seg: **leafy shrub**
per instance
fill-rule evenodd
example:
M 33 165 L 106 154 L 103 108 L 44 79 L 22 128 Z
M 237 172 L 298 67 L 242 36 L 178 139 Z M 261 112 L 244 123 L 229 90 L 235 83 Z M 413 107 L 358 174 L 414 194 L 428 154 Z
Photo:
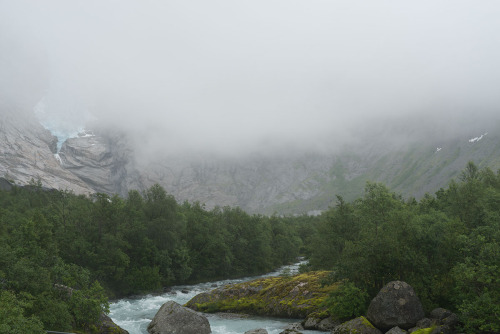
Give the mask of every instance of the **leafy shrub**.
M 338 319 L 348 319 L 360 316 L 360 315 L 365 313 L 368 296 L 366 291 L 356 287 L 354 283 L 345 280 L 336 290 L 330 293 L 329 297 L 325 300 L 325 304 L 328 308 L 329 311 L 332 316 Z

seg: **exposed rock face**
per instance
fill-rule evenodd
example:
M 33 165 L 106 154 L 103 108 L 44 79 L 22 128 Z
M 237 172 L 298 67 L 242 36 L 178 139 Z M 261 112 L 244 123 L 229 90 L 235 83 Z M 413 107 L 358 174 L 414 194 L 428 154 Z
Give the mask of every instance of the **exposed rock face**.
M 112 193 L 116 191 L 112 179 L 112 172 L 114 165 L 114 160 L 109 145 L 102 137 L 92 136 L 82 137 L 71 138 L 65 141 L 61 148 L 59 154 L 62 166 L 87 183 L 94 189 L 99 192 L 108 193 Z
M 71 190 L 78 194 L 88 194 L 94 192 L 92 188 L 68 170 L 62 168 L 54 155 L 54 149 L 57 142 L 57 138 L 51 135 L 49 131 L 43 128 L 38 122 L 28 115 L 22 114 L 10 113 L 4 114 L 0 112 L 0 175 L 6 179 L 11 180 L 20 185 L 27 185 L 32 179 L 36 181 L 40 178 L 45 188 L 66 189 Z
M 382 334 L 382 332 L 373 326 L 365 317 L 359 317 L 354 319 L 335 327 L 331 332 L 333 334 Z
M 422 305 L 411 286 L 405 282 L 399 281 L 392 281 L 382 288 L 375 298 L 370 303 L 367 313 L 367 317 L 373 325 L 380 329 L 387 330 L 393 327 L 398 326 L 404 329 L 408 329 L 414 326 L 418 321 L 425 316 Z
M 157 313 L 148 327 L 148 332 L 151 334 L 207 334 L 211 333 L 210 325 L 206 317 L 203 316 L 190 309 L 184 307 L 172 301 L 169 301 L 163 305 Z

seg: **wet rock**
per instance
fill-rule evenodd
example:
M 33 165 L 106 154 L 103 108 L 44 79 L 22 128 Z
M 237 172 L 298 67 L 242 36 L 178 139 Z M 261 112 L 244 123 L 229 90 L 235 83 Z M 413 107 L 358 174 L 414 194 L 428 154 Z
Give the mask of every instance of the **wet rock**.
M 299 331 L 304 330 L 304 328 L 301 323 L 294 323 L 292 324 L 291 324 L 285 327 L 285 330 L 292 330 Z
M 203 316 L 192 310 L 182 306 L 172 301 L 163 304 L 148 327 L 148 332 L 151 334 L 164 334 L 168 333 L 177 334 L 207 334 L 211 333 L 210 325 L 206 317 Z
M 300 334 L 303 333 L 299 331 L 294 329 L 286 329 L 283 331 L 279 333 L 282 334 Z
M 321 322 L 321 319 L 314 317 L 309 317 L 303 322 L 302 326 L 303 324 L 304 329 L 317 329 L 318 324 Z
M 247 331 L 243 334 L 268 334 L 268 331 L 265 329 L 255 329 L 253 330 Z

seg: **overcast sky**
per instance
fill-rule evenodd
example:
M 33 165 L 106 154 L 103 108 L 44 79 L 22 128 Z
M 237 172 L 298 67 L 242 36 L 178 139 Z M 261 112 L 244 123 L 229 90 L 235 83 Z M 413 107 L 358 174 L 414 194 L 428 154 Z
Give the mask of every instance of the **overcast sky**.
M 47 113 L 77 123 L 92 119 L 131 131 L 154 148 L 211 149 L 224 152 L 249 151 L 290 144 L 306 148 L 327 148 L 336 147 L 369 130 L 392 131 L 405 128 L 401 124 L 420 125 L 439 124 L 431 131 L 450 131 L 476 120 L 496 118 L 500 115 L 500 0 L 467 1 L 422 1 L 248 0 L 138 1 L 124 0 L 44 1 L 0 0 L 0 94 L 33 104 L 41 98 L 26 99 L 34 91 L 25 88 L 44 82 Z M 396 133 L 403 140 L 407 133 L 419 133 L 415 129 Z

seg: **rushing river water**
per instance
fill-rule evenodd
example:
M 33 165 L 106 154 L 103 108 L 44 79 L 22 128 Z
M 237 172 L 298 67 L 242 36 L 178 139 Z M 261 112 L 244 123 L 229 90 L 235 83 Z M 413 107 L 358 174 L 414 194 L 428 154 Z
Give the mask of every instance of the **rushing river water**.
M 277 271 L 262 276 L 205 283 L 194 285 L 173 286 L 171 292 L 158 295 L 146 295 L 139 298 L 133 298 L 121 299 L 110 304 L 110 316 L 116 324 L 125 329 L 131 334 L 147 334 L 147 327 L 158 310 L 166 302 L 172 300 L 182 305 L 199 293 L 208 291 L 214 288 L 226 285 L 248 281 L 256 278 L 263 277 L 279 276 L 284 273 L 294 274 L 298 272 L 299 265 L 303 262 L 283 267 Z M 239 334 L 252 329 L 265 328 L 271 334 L 277 334 L 283 331 L 286 326 L 301 320 L 271 318 L 248 316 L 239 316 L 223 314 L 206 314 L 211 326 L 212 333 L 217 334 Z M 304 333 L 322 333 L 315 331 L 301 331 Z M 182 293 L 181 290 L 187 290 L 187 293 Z

